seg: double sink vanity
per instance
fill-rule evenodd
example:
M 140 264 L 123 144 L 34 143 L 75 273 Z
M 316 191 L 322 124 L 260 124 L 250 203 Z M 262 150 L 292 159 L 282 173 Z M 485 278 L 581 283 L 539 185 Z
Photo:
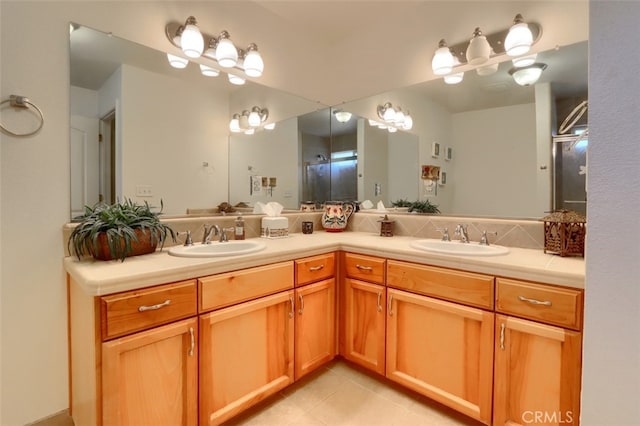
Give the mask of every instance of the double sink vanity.
M 214 425 L 223 423 L 338 356 L 488 425 L 524 424 L 542 415 L 548 424 L 579 423 L 584 261 L 544 254 L 542 250 L 471 245 L 401 236 L 386 238 L 369 232 L 315 233 L 307 235 L 296 233 L 281 239 L 252 238 L 241 241 L 186 248 L 178 246 L 119 262 L 100 262 L 66 257 L 64 263 L 68 275 L 71 375 L 71 413 L 77 425 L 149 424 Z

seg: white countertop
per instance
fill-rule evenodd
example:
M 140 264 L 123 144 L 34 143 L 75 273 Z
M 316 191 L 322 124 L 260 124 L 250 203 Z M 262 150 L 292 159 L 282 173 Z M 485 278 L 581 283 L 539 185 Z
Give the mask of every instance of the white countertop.
M 188 258 L 171 256 L 166 249 L 151 254 L 126 258 L 125 262 L 115 261 L 97 261 L 90 259 L 79 260 L 71 256 L 64 259 L 65 270 L 88 294 L 97 296 L 199 277 L 282 261 L 290 260 L 337 250 L 341 250 L 469 271 L 584 289 L 585 263 L 583 258 L 563 257 L 544 253 L 540 250 L 513 248 L 506 255 L 482 257 L 438 254 L 411 248 L 410 243 L 419 239 L 414 237 L 382 237 L 376 234 L 360 232 L 329 233 L 321 231 L 310 234 L 292 234 L 289 238 L 275 239 L 260 239 L 266 243 L 266 249 L 259 252 L 239 256 L 204 258 Z

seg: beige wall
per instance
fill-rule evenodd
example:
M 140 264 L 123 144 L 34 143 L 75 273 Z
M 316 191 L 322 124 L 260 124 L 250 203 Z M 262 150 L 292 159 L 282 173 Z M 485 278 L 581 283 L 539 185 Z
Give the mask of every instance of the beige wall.
M 0 133 L 0 290 L 2 386 L 0 425 L 20 425 L 67 408 L 66 295 L 62 262 L 61 225 L 67 221 L 69 206 L 69 140 L 68 21 L 74 20 L 156 48 L 166 45 L 162 31 L 149 31 L 172 19 L 202 12 L 202 2 L 189 8 L 176 2 L 13 2 L 4 0 L 0 4 L 1 100 L 15 93 L 28 96 L 45 111 L 46 121 L 43 130 L 34 137 L 18 139 Z M 640 378 L 639 288 L 638 218 L 640 191 L 638 184 L 639 161 L 636 122 L 639 115 L 637 98 L 640 88 L 635 71 L 640 65 L 640 56 L 634 35 L 640 18 L 640 3 L 591 1 L 591 122 L 589 222 L 587 249 L 587 291 L 584 356 L 583 425 L 635 425 L 640 417 L 638 400 Z M 315 48 L 301 44 L 298 49 L 279 48 L 272 61 L 285 61 L 292 53 Z M 269 38 L 268 29 L 257 19 L 250 19 L 246 25 L 253 25 L 257 33 L 256 39 Z M 295 80 L 287 87 L 298 94 L 305 71 L 298 68 Z M 243 16 L 223 12 L 216 19 L 239 22 Z M 273 76 L 274 86 L 285 87 L 289 74 Z M 612 225 L 624 228 L 624 238 L 612 237 Z M 302 65 L 312 69 L 326 58 L 321 58 Z M 405 80 L 393 82 L 396 86 L 417 82 Z M 322 84 L 314 86 L 314 94 L 323 91 Z M 363 96 L 371 94 L 367 86 L 361 90 Z M 392 81 L 384 75 L 379 80 Z

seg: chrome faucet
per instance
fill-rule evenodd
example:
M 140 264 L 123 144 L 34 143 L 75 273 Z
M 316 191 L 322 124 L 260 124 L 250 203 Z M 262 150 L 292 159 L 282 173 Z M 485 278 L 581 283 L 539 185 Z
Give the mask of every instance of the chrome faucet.
M 460 238 L 460 242 L 464 243 L 468 243 L 469 241 L 467 226 L 468 225 L 458 224 L 455 229 L 454 234 L 454 235 L 459 237 Z
M 219 242 L 221 243 L 230 241 L 228 239 L 227 232 L 235 231 L 234 230 L 235 228 L 234 227 L 224 228 L 221 229 L 216 226 L 217 230 L 217 234 L 218 232 L 220 236 Z
M 216 235 L 220 234 L 220 229 L 218 225 L 213 225 L 209 228 L 205 223 L 204 228 L 203 236 L 202 243 L 203 244 L 211 244 L 211 240 L 212 234 Z
M 436 232 L 437 231 L 442 233 L 442 241 L 451 241 L 450 238 L 449 232 L 447 227 L 443 228 L 436 228 Z
M 490 243 L 487 235 L 489 234 L 492 235 L 497 236 L 497 232 L 489 232 L 485 230 L 486 231 L 483 231 L 479 244 L 482 245 L 486 245 L 486 246 L 490 245 Z

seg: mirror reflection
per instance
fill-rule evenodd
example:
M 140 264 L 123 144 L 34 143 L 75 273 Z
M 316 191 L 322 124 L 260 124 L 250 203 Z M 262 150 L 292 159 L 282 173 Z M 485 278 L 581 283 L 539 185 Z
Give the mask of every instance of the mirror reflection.
M 177 71 L 168 66 L 164 53 L 82 27 L 71 34 L 71 89 L 72 215 L 101 198 L 105 200 L 126 196 L 158 206 L 162 198 L 166 214 L 183 214 L 189 209 L 210 209 L 224 201 L 237 202 L 278 201 L 288 208 L 298 209 L 302 203 L 347 199 L 382 201 L 387 206 L 395 200 L 431 200 L 444 214 L 507 217 L 541 217 L 551 206 L 553 174 L 552 137 L 558 124 L 579 102 L 587 98 L 587 41 L 540 54 L 537 59 L 548 64 L 536 86 L 517 86 L 509 74 L 510 62 L 501 63 L 495 75 L 480 77 L 473 71 L 466 72 L 462 83 L 453 86 L 437 80 L 345 103 L 332 109 L 277 90 L 251 83 L 241 87 L 231 86 L 226 79 L 203 78 L 195 67 Z M 276 124 L 275 129 L 248 136 L 229 132 L 229 118 L 255 105 L 269 109 L 269 121 Z M 412 130 L 391 133 L 370 125 L 369 120 L 378 120 L 377 107 L 389 102 L 411 112 L 414 122 Z M 423 165 L 441 168 L 438 182 L 421 179 Z M 337 109 L 354 114 L 347 123 L 338 122 L 333 114 Z M 103 144 L 90 144 L 94 133 L 102 133 Z M 586 116 L 578 125 L 586 124 Z

